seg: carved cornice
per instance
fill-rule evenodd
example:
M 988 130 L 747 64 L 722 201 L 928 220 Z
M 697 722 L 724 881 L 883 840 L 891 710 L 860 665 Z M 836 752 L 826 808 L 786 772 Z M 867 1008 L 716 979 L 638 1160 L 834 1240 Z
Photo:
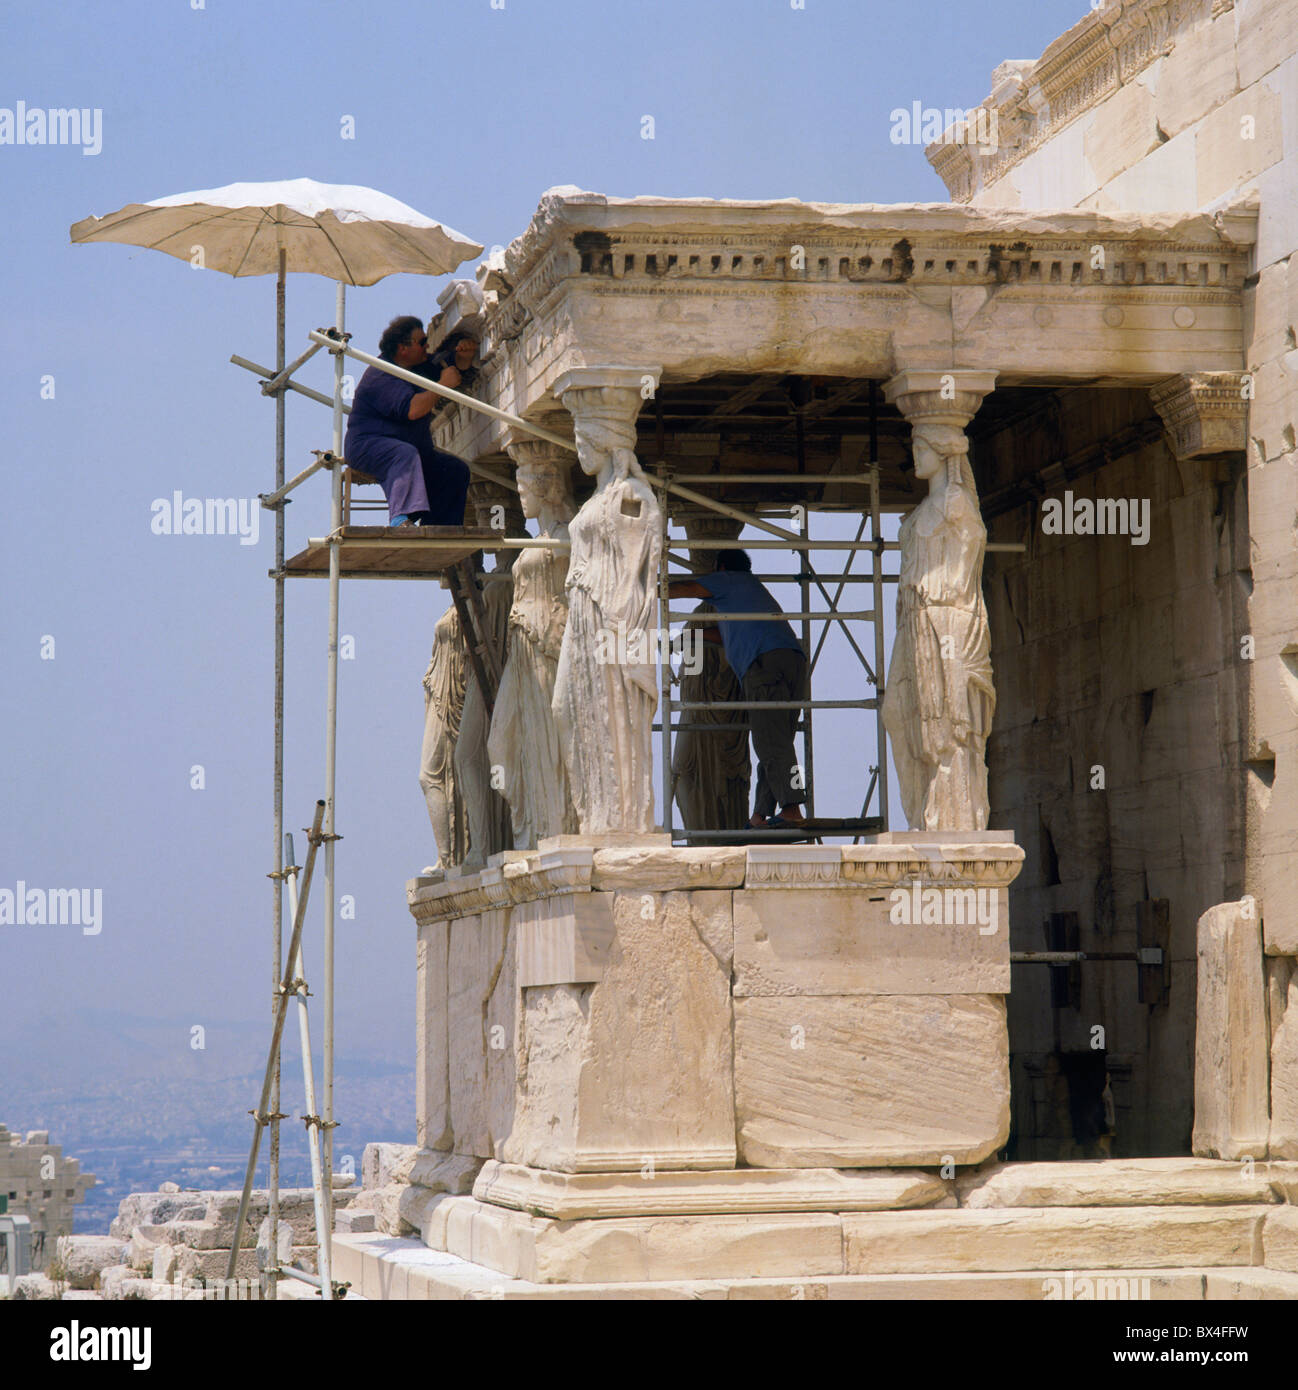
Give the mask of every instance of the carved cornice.
M 474 874 L 431 884 L 415 879 L 408 887 L 408 904 L 417 924 L 449 920 L 567 895 L 595 891 L 671 892 L 721 887 L 774 890 L 891 888 L 912 883 L 1006 888 L 1020 872 L 1025 852 L 1013 842 L 965 843 L 957 833 L 939 844 L 870 844 L 851 846 L 750 846 L 739 861 L 739 851 L 657 850 L 640 862 L 635 855 L 579 848 L 533 853 Z
M 1174 377 L 1150 389 L 1150 399 L 1165 425 L 1173 453 L 1181 460 L 1220 453 L 1242 451 L 1246 448 L 1250 378 L 1247 374 L 1231 372 L 1206 372 Z
M 964 883 L 978 887 L 1008 887 L 1020 872 L 1024 858 L 1024 849 L 1014 844 L 960 846 L 956 835 L 949 845 L 930 847 L 899 845 L 875 845 L 845 846 L 843 850 L 843 878 L 853 886 L 892 888 L 904 884 L 945 884 Z
M 1243 206 L 1214 214 L 1108 214 L 1076 210 L 1046 214 L 922 204 L 893 206 L 655 199 L 609 199 L 586 193 L 564 195 L 547 194 L 526 232 L 512 243 L 507 257 L 517 289 L 501 291 L 485 313 L 483 391 L 490 396 L 509 347 L 533 325 L 548 342 L 560 328 L 565 297 L 572 290 L 624 298 L 764 298 L 774 292 L 834 288 L 873 299 L 870 312 L 887 315 L 908 307 L 916 288 L 949 287 L 1037 288 L 1052 298 L 1096 291 L 1126 295 L 1172 290 L 1172 302 L 1197 304 L 1239 295 L 1256 235 L 1256 209 Z M 1104 249 L 1103 267 L 1093 266 L 1097 245 Z
M 1007 887 L 1020 872 L 1025 854 L 1021 847 L 1011 843 L 961 845 L 955 834 L 946 845 L 870 845 L 810 847 L 753 847 L 749 848 L 744 887 L 748 889 L 846 888 L 893 887 L 914 882 L 994 887 Z
M 1171 49 L 1178 38 L 1233 8 L 1234 0 L 1108 0 L 1048 46 L 1037 63 L 1003 63 L 994 76 L 994 92 L 977 107 L 989 114 L 975 128 L 996 130 L 996 145 L 960 143 L 961 130 L 954 126 L 924 151 L 955 202 L 968 202 L 979 189 L 1003 177 L 1008 170 L 1082 114 L 1089 111 Z
M 594 857 L 592 849 L 574 849 L 549 851 L 432 884 L 415 880 L 407 887 L 407 900 L 416 922 L 423 923 L 460 918 L 558 895 L 590 891 Z

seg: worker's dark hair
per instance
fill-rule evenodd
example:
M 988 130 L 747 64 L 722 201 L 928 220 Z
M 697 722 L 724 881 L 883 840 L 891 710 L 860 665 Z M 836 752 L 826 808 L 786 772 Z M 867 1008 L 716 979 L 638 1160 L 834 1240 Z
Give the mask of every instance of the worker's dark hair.
M 430 355 L 429 361 L 418 369 L 419 373 L 435 380 L 446 366 L 455 365 L 455 349 L 460 342 L 468 338 L 480 344 L 479 335 L 466 330 L 456 330 L 448 335 Z M 478 373 L 478 368 L 470 367 L 461 373 L 461 389 L 466 389 L 472 385 Z
M 423 328 L 423 322 L 419 317 L 409 315 L 395 317 L 387 326 L 380 337 L 379 348 L 379 355 L 386 359 L 392 358 L 398 348 L 405 344 L 414 332 Z
M 747 572 L 751 573 L 752 567 L 751 559 L 747 552 L 741 549 L 735 550 L 721 550 L 717 552 L 716 565 L 716 571 Z

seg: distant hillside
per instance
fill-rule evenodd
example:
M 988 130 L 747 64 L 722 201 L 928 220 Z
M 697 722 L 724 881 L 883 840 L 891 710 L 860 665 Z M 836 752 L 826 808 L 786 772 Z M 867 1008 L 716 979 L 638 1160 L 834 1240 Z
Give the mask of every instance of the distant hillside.
M 76 1217 L 77 1232 L 105 1232 L 121 1198 L 131 1191 L 155 1189 L 162 1181 L 175 1181 L 183 1187 L 239 1187 L 254 1131 L 250 1114 L 259 1098 L 265 1062 L 240 1074 L 212 1075 L 210 1062 L 174 1068 L 191 1074 L 117 1080 L 103 1076 L 75 1084 L 50 1085 L 28 1074 L 26 1064 L 9 1056 L 0 1067 L 0 1119 L 14 1132 L 48 1128 L 51 1140 L 98 1179 Z M 335 1081 L 335 1167 L 342 1170 L 350 1157 L 359 1181 L 361 1152 L 368 1141 L 414 1142 L 414 1070 L 359 1057 L 340 1061 Z M 309 1185 L 301 1064 L 295 1052 L 284 1057 L 280 1108 L 290 1116 L 281 1125 L 281 1181 L 284 1186 Z M 268 1139 L 263 1138 L 258 1184 L 265 1184 Z M 128 1033 L 122 1035 L 125 1052 L 135 1043 Z M 319 1098 L 320 1058 L 314 1068 Z

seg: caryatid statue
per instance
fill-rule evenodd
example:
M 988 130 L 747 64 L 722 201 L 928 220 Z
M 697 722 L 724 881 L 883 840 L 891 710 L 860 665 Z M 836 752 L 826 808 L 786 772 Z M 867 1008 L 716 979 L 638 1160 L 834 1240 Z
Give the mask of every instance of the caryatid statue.
M 463 710 L 454 759 L 455 784 L 466 808 L 469 844 L 461 865 L 467 870 L 483 869 L 489 856 L 512 847 L 509 808 L 493 783 L 488 746 L 490 714 L 468 657 L 468 666 Z M 513 586 L 509 575 L 519 552 L 509 549 L 497 553 L 493 574 L 484 585 L 483 604 L 486 614 L 487 640 L 494 647 L 499 662 L 503 664 L 509 615 L 513 597 Z M 512 490 L 493 483 L 475 482 L 468 497 L 480 527 L 495 529 L 507 536 L 520 537 L 525 534 L 524 520 Z
M 444 871 L 463 860 L 467 847 L 467 825 L 463 803 L 455 787 L 453 768 L 454 749 L 459 733 L 465 693 L 466 656 L 456 609 L 450 606 L 436 623 L 430 661 L 422 682 L 425 694 L 425 725 L 421 756 L 420 779 L 438 851 L 437 867 Z
M 636 427 L 644 382 L 656 383 L 658 372 L 619 368 L 576 368 L 563 373 L 553 389 L 573 415 L 580 468 L 595 480 L 595 490 L 570 523 L 571 553 L 566 580 L 570 612 L 561 647 L 552 707 L 582 835 L 607 832 L 645 833 L 653 830 L 652 723 L 658 697 L 654 639 L 662 518 L 660 508 L 635 456 Z
M 989 814 L 985 752 L 995 706 L 989 625 L 981 590 L 986 535 L 968 455 L 968 439 L 959 425 L 912 414 L 912 451 L 916 476 L 928 482 L 929 493 L 902 522 L 895 642 L 884 695 L 883 720 L 891 740 L 903 808 L 911 829 L 929 831 L 986 830 Z
M 568 606 L 565 584 L 570 560 L 564 551 L 539 547 L 523 550 L 513 566 L 513 600 L 508 619 L 508 644 L 505 665 L 488 739 L 489 758 L 511 812 L 514 849 L 533 849 L 541 838 L 578 831 L 578 824 L 552 706 Z M 571 486 L 572 452 L 552 443 L 531 439 L 507 445 L 517 464 L 519 499 L 524 516 L 538 521 L 538 538 L 566 542 L 576 508 Z
M 748 815 L 751 768 L 746 712 L 713 709 L 689 712 L 687 723 L 715 726 L 715 729 L 683 729 L 674 740 L 672 767 L 675 799 L 686 829 L 727 829 L 744 825 Z M 718 644 L 702 641 L 702 630 L 709 623 L 694 621 L 686 629 L 697 643 L 698 669 L 691 673 L 687 663 L 680 680 L 681 703 L 713 703 L 743 699 L 743 693 Z M 684 522 L 687 538 L 736 540 L 743 524 L 722 515 L 687 517 Z M 717 551 L 691 548 L 690 559 L 706 572 L 713 569 Z M 704 601 L 693 610 L 697 616 L 716 613 L 714 605 Z

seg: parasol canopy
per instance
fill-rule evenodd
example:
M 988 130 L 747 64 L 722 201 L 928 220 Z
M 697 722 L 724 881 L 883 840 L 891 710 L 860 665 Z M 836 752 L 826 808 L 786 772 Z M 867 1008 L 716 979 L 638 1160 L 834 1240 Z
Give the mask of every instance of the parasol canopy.
M 71 226 L 72 243 L 116 242 L 158 250 L 190 262 L 200 247 L 203 266 L 239 277 L 278 273 L 280 249 L 285 250 L 287 271 L 315 273 L 355 286 L 370 285 L 392 273 L 442 275 L 483 251 L 483 246 L 384 193 L 363 186 L 326 184 L 307 179 L 268 182 L 240 183 L 130 204 L 103 217 L 89 217 Z

